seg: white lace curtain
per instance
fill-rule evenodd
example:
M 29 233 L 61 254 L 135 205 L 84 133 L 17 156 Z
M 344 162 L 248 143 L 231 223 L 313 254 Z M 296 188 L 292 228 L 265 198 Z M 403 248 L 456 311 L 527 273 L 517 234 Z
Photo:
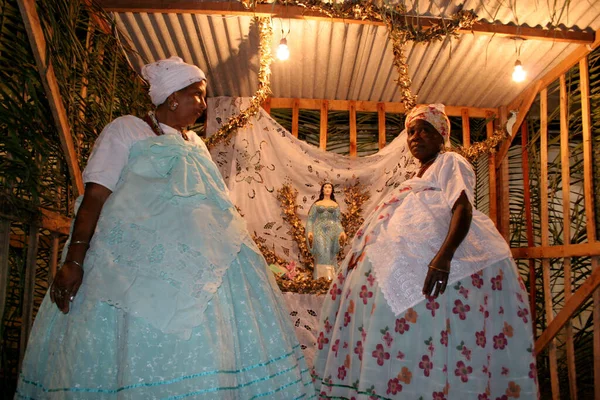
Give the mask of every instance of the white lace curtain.
M 247 222 L 249 231 L 265 239 L 267 246 L 288 261 L 299 261 L 298 247 L 289 233 L 290 227 L 282 218 L 282 212 L 276 193 L 286 183 L 299 191 L 296 201 L 298 215 L 304 224 L 310 207 L 318 197 L 321 184 L 327 180 L 335 185 L 335 195 L 342 212 L 346 211 L 343 187 L 354 184 L 357 179 L 370 194 L 370 199 L 364 204 L 362 216 L 366 217 L 380 200 L 393 188 L 412 175 L 416 168 L 415 162 L 407 148 L 405 131 L 378 153 L 367 157 L 355 158 L 329 153 L 295 138 L 262 109 L 246 128 L 238 131 L 229 144 L 220 144 L 211 150 L 212 156 L 222 173 L 233 201 L 239 207 Z M 248 106 L 250 98 L 217 97 L 209 99 L 207 130 L 208 137 L 216 131 L 222 123 Z

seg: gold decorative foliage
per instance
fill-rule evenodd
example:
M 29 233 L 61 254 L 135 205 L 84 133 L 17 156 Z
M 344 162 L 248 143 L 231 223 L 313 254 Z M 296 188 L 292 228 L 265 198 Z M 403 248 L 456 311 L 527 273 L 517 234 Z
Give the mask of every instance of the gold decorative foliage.
M 305 267 L 312 270 L 313 261 L 314 261 L 307 244 L 306 237 L 305 228 L 297 214 L 297 209 L 296 198 L 298 194 L 298 191 L 288 184 L 284 184 L 277 192 L 277 198 L 280 202 L 280 206 L 283 214 L 283 220 L 289 224 L 291 228 L 292 238 L 298 246 L 300 254 L 302 258 L 301 264 Z

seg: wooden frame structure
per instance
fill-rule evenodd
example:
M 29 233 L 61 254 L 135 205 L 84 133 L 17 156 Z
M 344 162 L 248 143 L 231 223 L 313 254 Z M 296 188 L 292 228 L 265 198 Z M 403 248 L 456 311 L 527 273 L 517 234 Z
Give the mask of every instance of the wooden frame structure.
M 566 328 L 567 345 L 566 349 L 571 398 L 576 398 L 575 366 L 571 318 L 589 297 L 593 295 L 594 365 L 595 398 L 600 399 L 600 246 L 596 236 L 594 215 L 589 80 L 587 57 L 600 43 L 600 34 L 596 33 L 516 27 L 506 25 L 478 23 L 470 33 L 515 36 L 531 39 L 561 41 L 582 44 L 579 48 L 545 76 L 532 84 L 505 107 L 498 109 L 490 108 L 446 107 L 448 115 L 461 117 L 463 121 L 463 143 L 468 147 L 470 139 L 469 117 L 498 118 L 501 124 L 506 120 L 507 110 L 518 110 L 519 114 L 509 140 L 503 144 L 497 155 L 489 158 L 490 192 L 490 215 L 504 234 L 508 236 L 509 198 L 507 175 L 507 155 L 511 142 L 521 129 L 521 143 L 524 148 L 528 142 L 528 131 L 523 122 L 536 97 L 540 95 L 541 151 L 542 227 L 541 246 L 534 246 L 531 210 L 526 215 L 528 248 L 512 248 L 513 257 L 529 260 L 531 282 L 535 282 L 535 260 L 541 260 L 543 275 L 543 290 L 546 295 L 545 312 L 548 325 L 537 339 L 534 350 L 538 353 L 549 347 L 553 398 L 557 400 L 560 388 L 556 365 L 557 357 L 554 339 L 562 328 Z M 547 88 L 554 80 L 560 79 L 561 146 L 563 190 L 568 192 L 570 183 L 568 151 L 569 145 L 565 74 L 574 64 L 579 66 L 581 78 L 585 204 L 588 243 L 551 246 L 548 240 L 547 188 L 548 172 L 547 135 L 548 131 Z M 35 7 L 35 0 L 18 0 L 37 64 L 59 133 L 69 172 L 76 193 L 83 193 L 83 185 L 67 118 L 51 63 L 46 58 L 46 46 Z M 404 113 L 404 107 L 400 103 L 306 99 L 271 98 L 265 108 L 292 108 L 292 135 L 298 136 L 299 109 L 321 110 L 320 147 L 325 150 L 327 142 L 327 111 L 332 110 L 347 110 L 350 114 L 350 155 L 356 157 L 356 113 L 363 111 L 377 112 L 379 124 L 379 149 L 385 146 L 385 113 Z M 109 11 L 180 12 L 206 14 L 241 15 L 261 15 L 285 18 L 336 20 L 312 14 L 296 7 L 286 7 L 263 4 L 249 10 L 232 3 L 201 3 L 166 0 L 129 0 L 126 5 L 117 0 L 100 0 L 99 4 Z M 22 355 L 32 322 L 33 288 L 35 277 L 39 230 L 48 228 L 53 234 L 49 280 L 55 274 L 58 260 L 59 236 L 68 234 L 70 222 L 67 218 L 42 209 L 42 221 L 29 225 L 27 263 L 21 343 Z M 7 280 L 11 217 L 0 214 L 0 317 L 4 310 Z M 565 275 L 565 305 L 556 314 L 550 296 L 550 258 L 562 258 Z M 573 292 L 571 285 L 571 257 L 591 256 L 592 271 L 585 283 Z M 569 237 L 569 206 L 565 201 L 563 221 L 565 228 L 565 238 Z M 527 172 L 524 177 L 526 208 L 530 209 L 529 178 Z M 523 151 L 522 164 L 523 171 L 529 171 L 528 155 Z M 372 21 L 344 20 L 345 23 L 380 24 Z M 493 134 L 493 121 L 486 125 L 487 136 Z M 529 291 L 533 299 L 537 289 L 534 285 Z M 428 19 L 422 19 L 422 24 L 428 24 Z

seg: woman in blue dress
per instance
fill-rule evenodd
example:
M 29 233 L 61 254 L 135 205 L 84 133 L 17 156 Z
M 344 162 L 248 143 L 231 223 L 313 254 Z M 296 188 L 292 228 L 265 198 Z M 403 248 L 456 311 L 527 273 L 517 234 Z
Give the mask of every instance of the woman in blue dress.
M 341 215 L 339 206 L 335 199 L 333 185 L 327 181 L 321 187 L 319 198 L 310 208 L 307 223 L 307 237 L 310 250 L 314 258 L 314 265 L 313 278 L 317 279 L 322 277 L 326 277 L 330 280 L 334 277 L 337 264 L 337 255 L 340 249 L 340 243 L 344 243 L 346 236 L 341 221 Z
M 119 117 L 106 127 L 98 138 L 84 174 L 85 190 L 63 258 L 63 263 L 37 315 L 21 371 L 16 397 L 26 399 L 249 399 L 266 398 L 309 399 L 314 397 L 314 388 L 280 294 L 263 258 L 247 232 L 244 222 L 229 199 L 226 187 L 202 140 L 194 132 L 185 130 L 205 111 L 206 80 L 203 71 L 175 57 L 146 65 L 142 72 L 150 84 L 149 94 L 157 108 L 143 119 L 131 116 Z

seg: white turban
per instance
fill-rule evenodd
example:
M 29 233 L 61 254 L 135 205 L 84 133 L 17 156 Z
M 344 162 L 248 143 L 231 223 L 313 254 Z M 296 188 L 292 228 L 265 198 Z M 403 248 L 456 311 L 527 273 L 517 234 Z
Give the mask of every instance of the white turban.
M 206 79 L 204 72 L 196 66 L 185 63 L 180 57 L 174 56 L 161 60 L 145 65 L 142 69 L 142 76 L 150 85 L 149 94 L 154 105 L 158 106 L 164 103 L 168 96 L 175 92 L 184 88 L 195 82 L 200 82 Z

